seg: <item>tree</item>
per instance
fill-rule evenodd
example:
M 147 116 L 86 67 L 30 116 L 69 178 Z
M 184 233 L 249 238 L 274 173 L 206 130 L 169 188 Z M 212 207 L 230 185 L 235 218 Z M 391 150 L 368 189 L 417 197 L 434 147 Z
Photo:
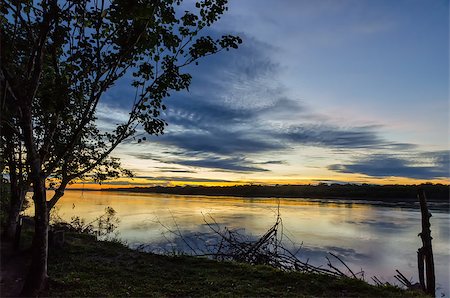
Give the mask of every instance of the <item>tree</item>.
M 17 124 L 18 118 L 13 116 L 14 106 L 10 106 L 11 101 L 6 100 L 9 94 L 5 93 L 6 97 L 1 100 L 0 132 L 2 132 L 0 142 L 0 154 L 3 166 L 1 171 L 9 174 L 10 196 L 2 198 L 4 203 L 9 204 L 7 220 L 3 235 L 10 239 L 17 237 L 16 228 L 25 198 L 26 193 L 30 186 L 29 172 L 26 165 L 27 153 L 20 137 L 21 133 Z M 84 129 L 89 134 L 89 138 L 82 137 L 73 149 L 77 154 L 66 155 L 71 159 L 60 163 L 62 168 L 57 168 L 50 174 L 45 176 L 50 178 L 46 185 L 52 189 L 58 186 L 56 193 L 47 204 L 48 212 L 63 194 L 63 190 L 73 178 L 84 178 L 76 171 L 82 166 L 90 166 L 88 156 L 93 157 L 95 149 L 89 139 L 98 139 L 100 132 L 91 124 Z M 94 167 L 89 174 L 91 180 L 99 182 L 124 175 L 132 176 L 131 172 L 121 168 L 119 160 L 115 158 L 105 158 Z M 47 149 L 51 151 L 46 155 L 52 156 L 54 152 L 59 152 L 64 144 L 64 137 L 68 132 L 66 128 L 72 124 L 74 119 L 74 110 L 63 110 L 64 116 L 60 118 L 60 122 L 53 136 L 54 141 L 52 146 Z M 48 114 L 54 112 L 55 109 L 45 105 L 33 109 L 35 116 L 33 120 L 36 128 L 42 130 L 49 123 Z M 44 76 L 41 80 L 41 88 L 47 95 L 54 94 L 52 85 L 47 83 Z M 41 130 L 35 133 L 37 138 L 44 134 Z
M 3 1 L 1 25 L 1 61 L 0 78 L 4 95 L 10 107 L 14 107 L 13 117 L 18 124 L 14 131 L 24 144 L 35 206 L 35 232 L 31 267 L 25 283 L 23 294 L 34 295 L 42 288 L 47 277 L 48 221 L 48 211 L 63 194 L 68 182 L 95 171 L 100 178 L 110 174 L 109 168 L 117 168 L 117 161 L 108 160 L 108 156 L 120 143 L 134 135 L 141 126 L 148 134 L 162 134 L 166 123 L 161 117 L 161 110 L 166 109 L 162 99 L 170 96 L 171 92 L 188 89 L 192 76 L 183 70 L 185 66 L 195 63 L 201 58 L 231 48 L 237 48 L 241 40 L 238 36 L 225 35 L 217 39 L 203 34 L 204 29 L 216 22 L 227 8 L 227 0 L 206 0 L 195 3 L 191 11 L 185 10 L 181 0 L 113 1 L 96 0 L 92 1 L 82 0 L 62 2 L 55 0 L 25 1 Z M 131 73 L 133 77 L 132 85 L 136 90 L 136 97 L 130 100 L 131 107 L 128 120 L 109 132 L 100 132 L 96 125 L 96 110 L 105 92 L 127 73 Z M 59 179 L 59 184 L 54 197 L 46 201 L 46 183 L 50 177 Z
M 10 189 L 8 198 L 2 198 L 2 200 L 8 200 L 7 219 L 3 237 L 4 236 L 9 239 L 14 239 L 16 236 L 16 232 L 17 224 L 19 220 L 19 216 L 22 209 L 26 193 L 29 186 L 29 181 L 27 178 L 27 173 L 25 159 L 26 155 L 22 148 L 22 144 L 15 134 L 7 127 L 2 130 L 2 135 L 0 143 L 0 155 L 9 175 L 9 183 Z
M 6 93 L 2 92 L 5 96 L 0 97 L 0 165 L 1 173 L 8 173 L 9 177 L 8 185 L 10 189 L 8 195 L 1 198 L 3 206 L 8 206 L 6 211 L 7 218 L 4 224 L 3 236 L 16 242 L 17 238 L 16 230 L 19 217 L 24 205 L 26 193 L 30 186 L 30 181 L 28 178 L 28 171 L 26 163 L 26 153 L 21 139 L 16 132 L 18 132 L 17 127 L 17 120 L 12 115 L 13 107 L 8 104 Z

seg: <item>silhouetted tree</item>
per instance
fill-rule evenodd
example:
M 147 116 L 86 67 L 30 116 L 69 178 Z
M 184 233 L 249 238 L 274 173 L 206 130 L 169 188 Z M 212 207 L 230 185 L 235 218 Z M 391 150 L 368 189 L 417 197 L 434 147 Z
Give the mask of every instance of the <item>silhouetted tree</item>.
M 148 134 L 161 134 L 166 124 L 160 116 L 160 111 L 166 108 L 162 102 L 173 91 L 187 89 L 191 81 L 191 75 L 182 71 L 183 67 L 196 62 L 200 58 L 216 53 L 224 49 L 235 48 L 241 41 L 239 37 L 227 35 L 217 39 L 201 34 L 201 30 L 216 22 L 226 9 L 227 0 L 207 0 L 196 3 L 192 11 L 183 10 L 181 0 L 113 1 L 69 1 L 44 0 L 40 1 L 2 1 L 1 8 L 3 16 L 1 22 L 1 66 L 0 77 L 4 94 L 9 106 L 16 107 L 13 114 L 17 121 L 16 133 L 23 141 L 27 156 L 27 164 L 34 192 L 33 198 L 35 207 L 35 232 L 32 262 L 25 284 L 23 294 L 34 295 L 41 289 L 47 277 L 48 223 L 48 211 L 62 195 L 69 181 L 95 171 L 99 179 L 111 174 L 108 169 L 117 167 L 117 160 L 105 161 L 110 153 L 122 142 L 136 133 L 137 128 L 141 125 Z M 136 90 L 136 96 L 130 99 L 131 107 L 128 120 L 116 126 L 113 131 L 101 133 L 96 126 L 96 111 L 104 93 L 128 72 L 134 77 L 132 85 Z M 46 181 L 51 174 L 59 179 L 59 185 L 54 197 L 48 203 L 46 199 Z
M 30 185 L 29 172 L 26 164 L 27 156 L 20 128 L 17 124 L 18 119 L 14 115 L 14 108 L 13 101 L 7 99 L 9 94 L 7 92 L 1 102 L 0 131 L 2 132 L 0 143 L 0 155 L 4 165 L 1 172 L 9 174 L 10 195 L 2 197 L 2 204 L 9 204 L 4 232 L 6 237 L 11 238 L 18 236 L 15 232 L 24 201 L 26 193 Z M 95 144 L 91 141 L 98 139 L 100 132 L 92 125 L 88 125 L 71 153 L 67 155 L 51 173 L 46 171 L 45 178 L 50 177 L 48 185 L 52 188 L 58 186 L 57 190 L 51 200 L 46 203 L 49 211 L 63 194 L 63 190 L 71 180 L 76 178 L 80 179 L 84 176 L 78 172 L 83 167 L 91 166 L 90 161 L 86 156 L 95 157 Z M 97 162 L 95 167 L 87 174 L 94 180 L 100 182 L 104 180 L 118 177 L 122 175 L 131 176 L 130 172 L 121 168 L 118 158 L 109 157 Z M 64 107 L 60 108 L 65 117 L 60 117 L 60 122 L 53 135 L 54 142 L 48 148 L 47 156 L 52 156 L 63 148 L 66 138 L 74 119 L 74 110 L 68 109 L 64 111 Z M 33 121 L 36 129 L 35 138 L 40 142 L 47 124 L 49 114 L 54 113 L 55 109 L 43 103 L 39 106 L 35 105 L 33 111 L 35 115 Z M 36 96 L 41 99 L 55 92 L 52 92 L 54 87 L 53 80 L 43 75 L 41 86 Z M 44 96 L 40 95 L 44 91 Z
M 9 176 L 9 195 L 1 198 L 4 202 L 1 203 L 8 205 L 7 210 L 7 219 L 5 224 L 3 236 L 9 239 L 13 239 L 16 235 L 16 230 L 17 226 L 27 190 L 30 184 L 27 178 L 26 161 L 26 155 L 23 150 L 22 143 L 19 138 L 15 135 L 9 127 L 2 127 L 2 134 L 1 139 L 0 154 L 1 158 L 4 163 L 4 169 L 2 169 L 2 174 L 5 170 Z

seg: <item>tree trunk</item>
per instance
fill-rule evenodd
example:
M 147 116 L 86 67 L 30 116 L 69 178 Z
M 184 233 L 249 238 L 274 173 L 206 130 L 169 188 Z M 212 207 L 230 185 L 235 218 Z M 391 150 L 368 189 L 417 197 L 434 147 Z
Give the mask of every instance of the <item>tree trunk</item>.
M 20 197 L 19 189 L 17 181 L 16 173 L 13 172 L 16 170 L 9 165 L 10 169 L 10 198 L 8 214 L 6 230 L 5 231 L 5 236 L 9 239 L 14 239 L 15 231 L 20 210 L 21 209 L 17 210 L 18 208 Z
M 16 174 L 10 174 L 10 204 L 8 212 L 8 216 L 6 225 L 5 234 L 6 238 L 11 240 L 18 241 L 16 238 L 17 234 L 16 235 L 17 225 L 19 221 L 20 213 L 22 211 L 22 207 L 25 199 L 27 185 L 22 185 L 17 181 L 21 181 L 23 179 L 17 179 Z
M 39 179 L 39 181 L 33 183 L 34 193 L 33 198 L 35 206 L 35 233 L 33 241 L 31 265 L 22 291 L 22 295 L 29 296 L 36 296 L 45 286 L 48 278 L 47 273 L 48 242 L 48 225 L 49 221 L 46 202 L 46 198 L 45 179 Z
M 43 172 L 40 158 L 33 135 L 33 128 L 31 112 L 31 104 L 29 105 L 22 105 L 22 119 L 21 123 L 27 154 L 27 160 L 30 170 L 31 181 L 33 185 L 33 199 L 35 207 L 35 232 L 33 240 L 32 255 L 31 265 L 22 290 L 22 295 L 27 296 L 35 296 L 43 289 L 46 284 L 47 278 L 48 235 L 48 226 L 49 220 L 48 216 L 46 199 L 45 176 Z
M 5 232 L 5 236 L 9 239 L 13 240 L 15 238 L 17 226 L 19 219 L 20 214 L 25 196 L 25 192 L 21 190 L 16 190 L 18 191 L 11 192 L 11 198 L 10 209 L 9 209 L 7 225 Z
M 22 166 L 21 156 L 20 151 L 19 154 L 19 158 L 16 158 L 15 153 L 15 148 L 19 146 L 19 152 L 21 149 L 20 146 L 15 142 L 13 134 L 10 130 L 5 130 L 6 140 L 6 149 L 7 163 L 9 168 L 10 186 L 10 198 L 7 222 L 7 225 L 5 231 L 5 236 L 9 239 L 14 239 L 16 234 L 16 229 L 25 196 L 25 186 L 23 185 Z
M 67 186 L 70 181 L 71 180 L 67 178 L 63 178 L 59 187 L 56 189 L 54 194 L 52 198 L 48 201 L 47 202 L 47 209 L 49 213 L 52 208 L 53 208 L 58 201 L 64 194 L 65 190 Z

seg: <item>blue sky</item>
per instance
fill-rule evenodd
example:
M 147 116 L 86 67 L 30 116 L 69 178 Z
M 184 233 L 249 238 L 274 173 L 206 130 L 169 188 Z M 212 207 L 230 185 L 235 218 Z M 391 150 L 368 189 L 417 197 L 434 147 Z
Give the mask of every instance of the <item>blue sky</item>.
M 124 165 L 136 173 L 135 184 L 199 182 L 222 183 L 248 182 L 271 183 L 306 183 L 324 181 L 387 183 L 410 183 L 426 181 L 449 181 L 449 2 L 442 0 L 408 0 L 296 1 L 230 0 L 229 10 L 211 30 L 211 34 L 235 33 L 241 36 L 244 42 L 240 49 L 205 58 L 199 65 L 188 69 L 194 77 L 190 91 L 174 94 L 165 102 L 169 109 L 164 116 L 169 125 L 164 136 L 150 137 L 143 143 L 130 142 L 119 147 L 113 155 L 121 158 Z M 110 127 L 127 114 L 127 104 L 135 93 L 124 79 L 106 95 L 97 114 L 103 127 Z

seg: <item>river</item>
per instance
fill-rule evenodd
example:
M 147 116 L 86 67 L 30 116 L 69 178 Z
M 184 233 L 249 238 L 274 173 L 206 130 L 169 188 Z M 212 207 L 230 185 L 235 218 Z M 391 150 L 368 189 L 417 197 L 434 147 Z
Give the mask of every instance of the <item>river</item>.
M 92 220 L 102 214 L 107 206 L 114 208 L 120 221 L 117 231 L 118 237 L 134 249 L 141 246 L 147 250 L 159 252 L 180 252 L 191 253 L 186 243 L 175 234 L 181 234 L 192 246 L 201 244 L 195 243 L 196 235 L 200 233 L 204 236 L 213 233 L 205 222 L 213 223 L 212 217 L 221 228 L 238 229 L 239 233 L 253 237 L 261 235 L 275 223 L 278 207 L 283 222 L 284 240 L 287 246 L 301 247 L 299 257 L 313 264 L 326 266 L 327 262 L 326 257 L 329 251 L 341 257 L 354 271 L 364 270 L 366 280 L 371 282 L 371 276 L 377 276 L 380 280 L 395 283 L 395 269 L 399 269 L 407 278 L 418 281 L 416 251 L 422 245 L 418 234 L 421 229 L 420 210 L 412 206 L 397 207 L 362 201 L 340 200 L 287 199 L 191 196 L 118 192 L 84 191 L 68 190 L 56 206 L 56 214 L 68 222 L 74 216 L 79 216 L 87 221 Z M 449 287 L 450 244 L 449 239 L 450 213 L 446 210 L 432 209 L 431 225 L 436 272 L 437 297 L 450 294 Z

